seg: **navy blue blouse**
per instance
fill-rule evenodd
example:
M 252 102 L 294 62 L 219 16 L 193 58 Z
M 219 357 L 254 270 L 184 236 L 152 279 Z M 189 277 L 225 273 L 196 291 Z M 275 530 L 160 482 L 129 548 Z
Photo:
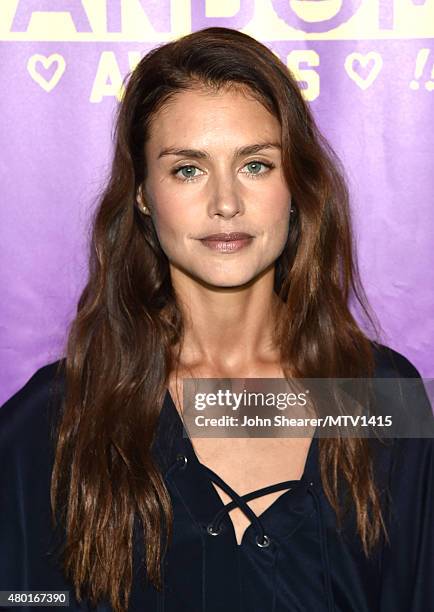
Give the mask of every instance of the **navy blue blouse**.
M 323 491 L 318 464 L 318 437 L 313 437 L 301 480 L 272 483 L 268 487 L 240 496 L 215 473 L 199 461 L 168 390 L 160 414 L 153 452 L 162 472 L 171 497 L 174 515 L 173 538 L 163 563 L 164 587 L 160 593 L 146 579 L 143 544 L 137 520 L 134 529 L 133 582 L 129 610 L 144 612 L 332 612 L 434 612 L 434 444 L 432 438 L 393 438 L 384 445 L 371 438 L 376 480 L 386 505 L 386 521 L 391 545 L 382 542 L 369 559 L 365 557 L 357 534 L 354 508 L 346 515 L 341 533 L 337 531 L 335 514 Z M 0 410 L 0 590 L 69 590 L 70 610 L 92 610 L 86 601 L 80 606 L 75 599 L 72 586 L 66 581 L 51 552 L 54 541 L 50 520 L 49 490 L 54 453 L 49 435 L 50 417 L 48 402 L 57 361 L 41 368 Z M 420 377 L 419 372 L 403 355 L 381 345 L 376 345 L 376 377 Z M 251 521 L 238 546 L 229 512 L 235 506 L 241 507 Z M 246 503 L 255 497 L 277 490 L 285 491 L 258 517 Z M 429 401 L 422 385 L 422 391 L 407 401 L 431 412 Z M 233 500 L 230 504 L 223 503 L 212 482 L 220 486 Z M 113 610 L 106 601 L 96 607 L 99 612 Z

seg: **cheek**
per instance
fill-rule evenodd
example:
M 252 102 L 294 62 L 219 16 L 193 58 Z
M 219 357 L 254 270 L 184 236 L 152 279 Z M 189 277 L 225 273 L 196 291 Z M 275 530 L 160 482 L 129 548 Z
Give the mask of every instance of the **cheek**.
M 155 185 L 152 191 L 152 200 L 154 212 L 153 216 L 155 225 L 161 232 L 173 231 L 177 227 L 177 222 L 182 221 L 183 216 L 182 212 L 183 208 L 182 202 L 173 189 L 163 183 Z
M 289 228 L 289 216 L 285 216 L 282 211 L 281 217 L 271 220 L 267 230 L 267 248 L 275 254 L 280 254 L 287 240 Z
M 291 205 L 289 192 L 281 187 L 268 191 L 260 201 L 257 209 L 259 222 L 269 230 L 274 229 L 279 230 L 288 226 L 290 217 L 290 209 Z
M 274 257 L 280 254 L 286 242 L 290 225 L 290 194 L 282 189 L 274 194 L 274 198 L 270 198 L 263 204 L 267 204 L 261 208 L 261 212 L 258 218 L 259 226 L 263 228 L 264 232 L 264 247 L 269 254 Z
M 154 224 L 162 247 L 165 252 L 174 254 L 179 248 L 184 248 L 186 235 L 194 234 L 195 228 L 197 228 L 197 217 L 188 201 L 177 194 L 160 193 L 160 197 L 157 198 L 157 204 L 154 208 Z

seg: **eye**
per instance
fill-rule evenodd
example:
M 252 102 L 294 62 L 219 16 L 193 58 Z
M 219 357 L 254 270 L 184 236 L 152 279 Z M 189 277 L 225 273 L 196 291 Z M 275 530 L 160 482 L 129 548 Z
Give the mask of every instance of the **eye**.
M 274 164 L 262 162 L 258 160 L 254 160 L 246 164 L 243 168 L 247 168 L 250 170 L 246 174 L 251 178 L 256 178 L 268 173 L 270 169 L 275 168 Z M 267 169 L 261 173 L 261 166 Z
M 199 176 L 193 172 L 200 169 L 192 165 L 185 165 L 183 166 L 178 166 L 172 170 L 172 174 L 176 176 L 180 180 L 184 182 L 188 182 L 196 179 Z M 178 175 L 179 172 L 182 175 Z

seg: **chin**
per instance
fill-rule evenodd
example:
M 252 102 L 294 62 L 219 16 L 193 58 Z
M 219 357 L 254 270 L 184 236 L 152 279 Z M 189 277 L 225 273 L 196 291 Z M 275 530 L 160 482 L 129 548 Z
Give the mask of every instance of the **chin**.
M 254 276 L 250 275 L 232 275 L 227 273 L 220 275 L 211 275 L 202 277 L 200 281 L 210 287 L 219 288 L 235 288 L 244 286 L 254 280 Z
M 249 267 L 246 261 L 242 262 L 230 261 L 220 262 L 220 266 L 215 262 L 203 261 L 172 262 L 172 268 L 192 280 L 209 288 L 233 288 L 242 287 L 251 283 L 265 271 L 268 270 L 269 266 L 258 265 L 258 261 L 252 261 Z M 195 260 L 200 260 L 197 256 Z

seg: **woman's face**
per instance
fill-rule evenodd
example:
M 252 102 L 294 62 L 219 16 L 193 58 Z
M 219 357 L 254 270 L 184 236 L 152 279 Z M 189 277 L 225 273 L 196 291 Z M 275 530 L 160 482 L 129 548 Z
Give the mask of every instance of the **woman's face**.
M 150 208 L 155 228 L 162 248 L 169 260 L 172 277 L 182 275 L 215 287 L 237 287 L 252 281 L 267 269 L 272 269 L 286 242 L 289 224 L 290 194 L 284 178 L 281 160 L 281 129 L 278 120 L 257 101 L 236 90 L 227 90 L 214 93 L 205 88 L 177 93 L 168 104 L 160 109 L 151 122 L 149 138 L 145 147 L 147 177 L 144 186 L 144 203 Z M 235 250 L 236 243 L 206 242 L 200 240 L 209 234 L 243 232 L 253 236 Z

